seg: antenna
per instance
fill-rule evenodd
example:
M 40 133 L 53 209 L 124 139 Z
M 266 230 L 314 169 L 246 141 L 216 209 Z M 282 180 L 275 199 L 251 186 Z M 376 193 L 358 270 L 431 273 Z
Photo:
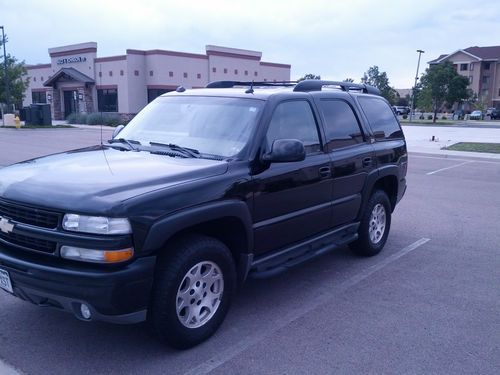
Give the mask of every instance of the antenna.
M 99 112 L 100 114 L 100 144 L 102 147 L 103 143 L 103 131 L 102 126 L 103 118 L 102 109 L 102 105 L 101 108 Z M 102 64 L 99 64 L 99 85 L 102 86 Z M 100 107 L 99 104 L 99 97 L 97 97 L 98 101 L 97 99 L 98 108 Z
M 245 91 L 245 93 L 252 93 L 254 92 L 253 87 L 254 84 L 254 80 L 253 79 L 250 87 L 250 88 Z

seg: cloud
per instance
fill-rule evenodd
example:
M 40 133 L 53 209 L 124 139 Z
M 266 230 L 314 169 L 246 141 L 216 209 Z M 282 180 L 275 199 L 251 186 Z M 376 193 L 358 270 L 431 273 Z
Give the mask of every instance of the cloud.
M 98 56 L 123 54 L 127 48 L 150 49 L 167 49 L 203 53 L 205 44 L 212 44 L 263 51 L 263 60 L 292 64 L 292 78 L 297 78 L 306 73 L 315 73 L 329 79 L 353 78 L 357 81 L 370 66 L 377 65 L 388 74 L 392 85 L 400 88 L 412 86 L 417 59 L 416 49 L 424 49 L 423 64 L 441 54 L 475 45 L 496 45 L 500 34 L 500 10 L 494 0 L 477 0 L 472 7 L 470 1 L 459 0 L 451 1 L 411 0 L 398 2 L 359 0 L 343 1 L 335 0 L 277 0 L 273 1 L 251 0 L 174 1 L 170 0 L 128 1 L 106 1 L 88 0 L 84 2 L 52 1 L 15 1 L 0 0 L 4 25 L 10 39 L 8 51 L 29 63 L 48 62 L 47 48 L 88 41 L 98 41 Z

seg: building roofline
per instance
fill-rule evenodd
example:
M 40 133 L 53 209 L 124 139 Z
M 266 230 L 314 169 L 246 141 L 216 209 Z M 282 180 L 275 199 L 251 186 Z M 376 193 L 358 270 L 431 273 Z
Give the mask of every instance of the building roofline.
M 49 63 L 47 64 L 42 64 L 26 65 L 26 69 L 28 70 L 39 69 L 46 68 L 50 68 L 51 66 L 51 64 Z
M 462 53 L 463 53 L 477 59 L 477 60 L 482 61 L 483 59 L 468 52 L 463 49 L 459 49 L 454 52 L 444 56 L 442 58 L 429 61 L 428 64 L 435 64 L 440 63 L 451 56 L 461 52 Z
M 261 61 L 260 64 L 262 66 L 267 66 L 281 68 L 286 68 L 290 69 L 291 67 L 291 65 L 289 64 L 275 63 L 269 62 L 265 62 Z

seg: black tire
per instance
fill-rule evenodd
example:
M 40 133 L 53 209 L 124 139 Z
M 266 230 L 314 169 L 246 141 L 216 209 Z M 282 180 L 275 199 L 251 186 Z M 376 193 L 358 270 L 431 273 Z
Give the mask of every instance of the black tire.
M 153 332 L 164 342 L 177 349 L 186 349 L 194 346 L 209 338 L 218 328 L 223 321 L 228 310 L 236 285 L 236 272 L 234 262 L 230 251 L 223 243 L 213 238 L 199 235 L 190 235 L 174 242 L 166 250 L 166 254 L 159 257 L 155 273 L 155 277 L 148 315 L 148 322 Z M 179 290 L 189 271 L 201 262 L 210 262 L 218 266 L 222 274 L 223 286 L 219 303 L 213 315 L 207 319 L 200 327 L 187 327 L 181 320 L 182 316 L 178 316 L 176 304 Z M 196 301 L 191 300 L 188 304 L 187 311 L 192 308 L 196 311 Z M 194 298 L 198 295 L 201 300 L 205 289 L 201 290 L 200 294 L 195 294 Z M 201 287 L 205 287 L 205 282 Z
M 391 205 L 386 193 L 381 190 L 375 190 L 372 194 L 368 202 L 363 215 L 358 233 L 358 239 L 349 245 L 352 251 L 361 256 L 373 256 L 378 254 L 383 248 L 386 242 L 390 230 L 391 220 Z M 385 228 L 383 234 L 379 240 L 374 242 L 370 236 L 370 220 L 375 207 L 380 204 L 382 205 L 385 211 Z

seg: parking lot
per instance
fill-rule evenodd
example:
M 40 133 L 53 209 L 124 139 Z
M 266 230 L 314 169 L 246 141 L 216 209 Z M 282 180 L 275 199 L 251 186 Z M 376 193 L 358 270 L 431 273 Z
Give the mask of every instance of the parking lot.
M 37 307 L 0 292 L 0 371 L 7 365 L 25 374 L 230 374 L 435 373 L 500 374 L 500 159 L 410 153 L 407 194 L 394 212 L 391 232 L 386 247 L 380 255 L 372 258 L 357 258 L 346 248 L 330 253 L 273 278 L 249 281 L 240 289 L 225 323 L 212 339 L 189 351 L 179 352 L 163 346 L 148 333 L 145 325 L 125 326 L 81 322 L 62 312 Z M 100 142 L 99 129 L 36 130 L 36 137 L 30 137 L 31 131 L 0 130 L 0 166 L 40 155 Z M 112 130 L 104 129 L 104 140 L 109 138 Z

